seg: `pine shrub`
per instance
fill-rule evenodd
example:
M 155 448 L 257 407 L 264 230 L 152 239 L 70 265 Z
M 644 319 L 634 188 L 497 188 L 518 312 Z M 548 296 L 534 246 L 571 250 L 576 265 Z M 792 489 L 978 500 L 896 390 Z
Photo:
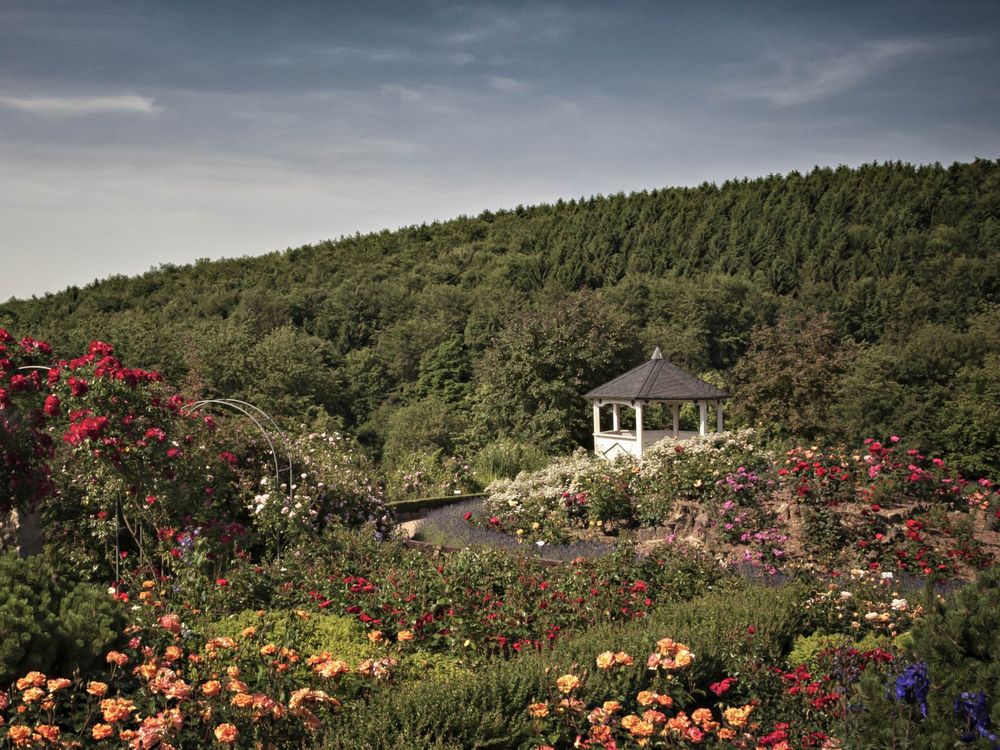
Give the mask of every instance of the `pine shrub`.
M 23 559 L 12 553 L 0 556 L 0 686 L 32 669 L 49 674 L 68 676 L 78 671 L 84 673 L 95 666 L 119 636 L 122 621 L 117 606 L 100 586 L 76 581 L 60 575 L 46 558 L 40 555 Z

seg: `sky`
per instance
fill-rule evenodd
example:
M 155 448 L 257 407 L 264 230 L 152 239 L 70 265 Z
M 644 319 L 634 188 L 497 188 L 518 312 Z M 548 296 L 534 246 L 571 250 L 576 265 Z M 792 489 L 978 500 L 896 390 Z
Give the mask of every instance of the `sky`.
M 0 300 L 44 294 L 115 274 L 134 275 L 161 264 L 259 254 L 343 236 L 564 199 L 881 161 L 945 162 L 1000 158 L 1000 2 L 756 1 L 469 2 L 225 1 L 0 0 Z

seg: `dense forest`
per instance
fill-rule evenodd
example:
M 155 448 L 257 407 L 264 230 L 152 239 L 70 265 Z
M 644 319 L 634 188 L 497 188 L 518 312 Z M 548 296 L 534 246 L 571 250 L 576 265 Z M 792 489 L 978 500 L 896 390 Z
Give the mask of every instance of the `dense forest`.
M 554 451 L 588 443 L 590 415 L 581 394 L 639 362 L 657 345 L 675 363 L 731 390 L 734 421 L 761 426 L 774 438 L 836 443 L 895 433 L 916 447 L 942 455 L 970 474 L 1000 469 L 1000 160 L 946 166 L 885 163 L 637 193 L 558 202 L 331 241 L 251 258 L 160 267 L 136 278 L 115 277 L 32 300 L 12 300 L 0 306 L 0 327 L 50 341 L 59 353 L 78 352 L 93 338 L 110 341 L 128 362 L 157 370 L 192 394 L 242 397 L 295 424 L 345 427 L 357 433 L 391 467 L 416 450 L 470 455 L 501 439 Z

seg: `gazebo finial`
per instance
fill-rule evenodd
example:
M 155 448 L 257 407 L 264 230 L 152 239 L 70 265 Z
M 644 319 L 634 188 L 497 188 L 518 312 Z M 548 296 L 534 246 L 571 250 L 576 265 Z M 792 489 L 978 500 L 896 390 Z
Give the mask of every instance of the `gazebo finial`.
M 663 357 L 660 349 L 657 345 L 654 350 L 650 358 L 652 360 L 659 360 L 663 359 Z

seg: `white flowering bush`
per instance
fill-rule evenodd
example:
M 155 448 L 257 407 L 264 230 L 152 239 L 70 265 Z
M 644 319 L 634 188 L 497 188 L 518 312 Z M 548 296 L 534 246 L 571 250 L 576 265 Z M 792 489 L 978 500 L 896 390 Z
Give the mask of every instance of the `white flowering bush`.
M 255 526 L 265 537 L 288 539 L 302 534 L 315 532 L 333 523 L 355 527 L 373 523 L 380 533 L 387 529 L 391 521 L 385 505 L 384 489 L 377 479 L 375 469 L 353 438 L 339 432 L 302 433 L 289 441 L 293 472 L 291 485 L 282 475 L 280 484 L 271 472 L 261 478 L 256 492 L 249 501 L 248 507 Z
M 774 457 L 757 445 L 753 430 L 740 430 L 681 441 L 668 438 L 649 448 L 640 461 L 626 456 L 610 463 L 583 449 L 533 472 L 523 472 L 514 479 L 496 480 L 487 487 L 488 498 L 483 507 L 483 517 L 469 519 L 528 540 L 565 541 L 567 526 L 619 522 L 656 526 L 661 524 L 678 499 L 720 504 L 731 497 L 735 487 L 744 488 L 747 482 L 727 481 L 769 471 Z
M 483 505 L 484 523 L 498 530 L 516 534 L 527 539 L 555 542 L 565 541 L 564 529 L 569 519 L 579 514 L 576 509 L 585 505 L 581 483 L 582 478 L 593 469 L 599 459 L 582 447 L 569 456 L 557 459 L 544 468 L 533 472 L 521 472 L 513 479 L 500 479 L 493 482 L 486 488 L 487 498 Z

